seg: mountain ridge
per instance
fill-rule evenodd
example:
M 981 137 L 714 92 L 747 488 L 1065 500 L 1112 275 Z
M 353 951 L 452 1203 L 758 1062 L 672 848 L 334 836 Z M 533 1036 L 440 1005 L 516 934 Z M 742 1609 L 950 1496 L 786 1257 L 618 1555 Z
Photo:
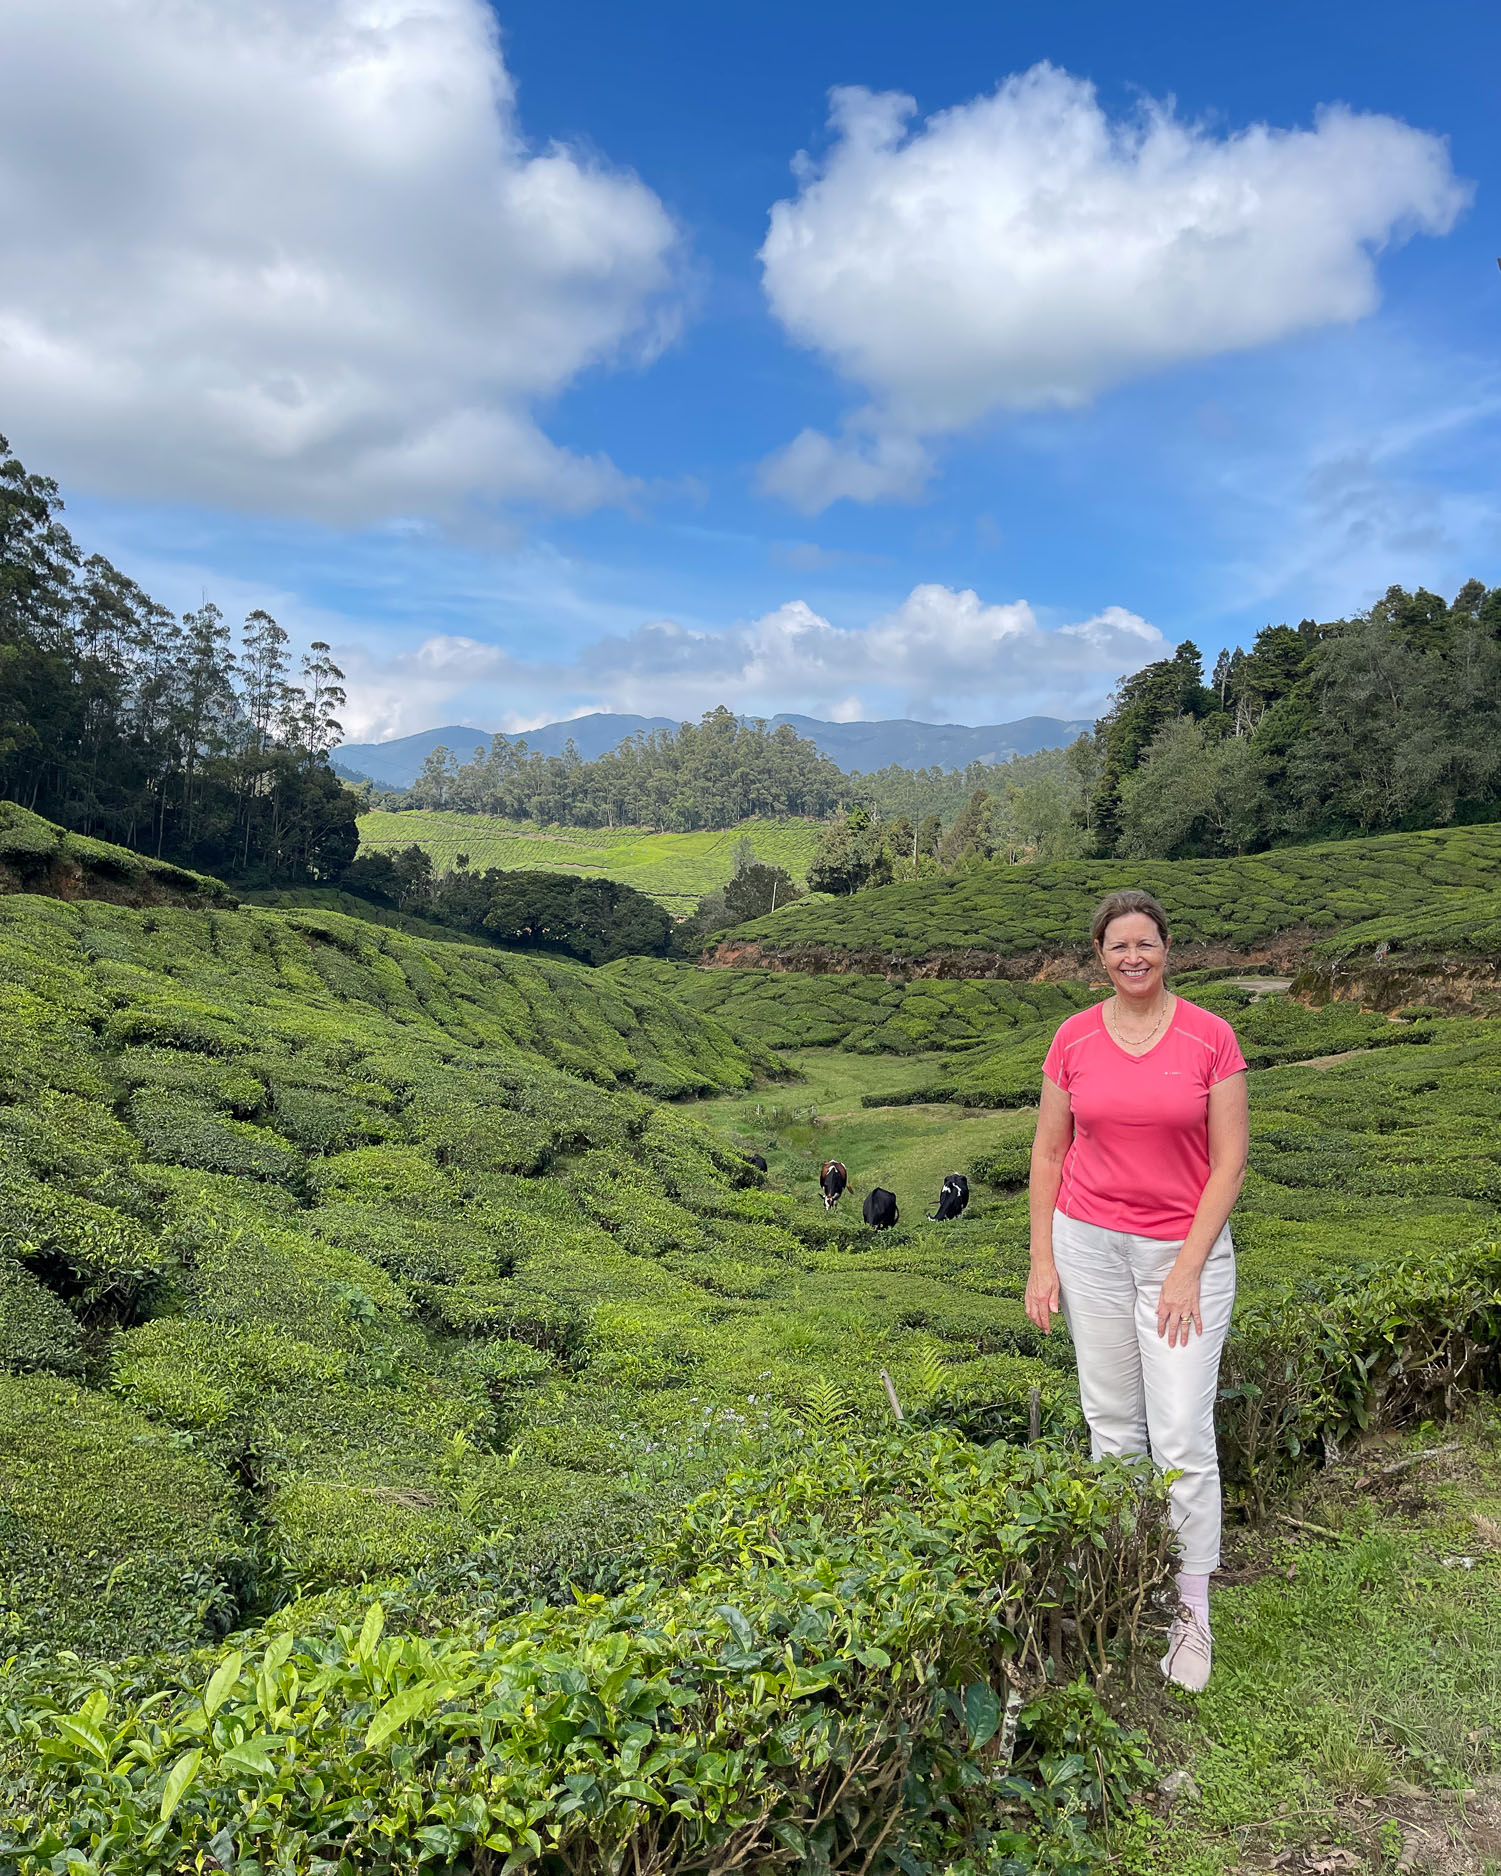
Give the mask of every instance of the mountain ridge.
M 821 753 L 848 771 L 867 772 L 889 766 L 961 769 L 975 761 L 994 762 L 1064 744 L 1092 726 L 1089 722 L 1034 716 L 993 725 L 931 724 L 905 718 L 836 723 L 783 712 L 767 720 L 773 728 L 786 724 L 816 744 Z M 381 743 L 347 743 L 333 753 L 333 767 L 346 776 L 392 788 L 409 788 L 432 749 L 445 745 L 463 761 L 496 734 L 469 726 L 449 725 Z M 677 729 L 678 719 L 599 712 L 517 733 L 534 752 L 559 755 L 571 738 L 584 760 L 594 760 L 631 736 L 659 729 Z

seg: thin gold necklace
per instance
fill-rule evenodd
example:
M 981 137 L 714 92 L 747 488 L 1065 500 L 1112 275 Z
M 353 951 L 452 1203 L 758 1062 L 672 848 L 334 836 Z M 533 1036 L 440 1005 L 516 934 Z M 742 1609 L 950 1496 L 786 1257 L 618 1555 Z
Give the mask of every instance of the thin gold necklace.
M 1170 1006 L 1169 1000 L 1165 996 L 1162 1008 L 1156 1022 L 1148 1033 L 1140 1038 L 1126 1038 L 1119 1024 L 1117 1011 L 1112 1026 L 1117 1042 L 1130 1049 L 1144 1049 L 1151 1044 L 1166 1019 Z M 1111 998 L 1112 1006 L 1117 999 Z M 1107 1016 L 1111 1007 L 1107 1006 Z

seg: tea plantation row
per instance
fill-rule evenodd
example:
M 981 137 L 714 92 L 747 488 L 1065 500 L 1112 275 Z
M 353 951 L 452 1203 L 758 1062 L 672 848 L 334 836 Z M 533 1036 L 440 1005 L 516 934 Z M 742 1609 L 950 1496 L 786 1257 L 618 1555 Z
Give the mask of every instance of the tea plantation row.
M 332 916 L 259 912 L 147 912 L 19 897 L 0 902 L 0 1369 L 0 1494 L 9 1539 L 0 1569 L 0 1619 L 11 1642 L 110 1650 L 189 1641 L 275 1599 L 468 1556 L 499 1532 L 532 1548 L 595 1549 L 742 1439 L 775 1401 L 801 1400 L 815 1381 L 875 1400 L 882 1361 L 913 1391 L 934 1360 L 929 1318 L 964 1323 L 943 1375 L 959 1394 L 1021 1411 L 1030 1384 L 1063 1401 L 1062 1369 L 1027 1357 L 1035 1339 L 1015 1299 L 929 1275 L 873 1281 L 849 1243 L 868 1236 L 852 1218 L 830 1226 L 818 1204 L 743 1189 L 749 1168 L 719 1137 L 646 1096 L 744 1085 L 756 1062 L 713 1021 L 603 973 L 409 939 Z
M 471 869 L 544 869 L 618 880 L 656 898 L 678 915 L 690 911 L 703 895 L 726 884 L 733 875 L 735 847 L 743 837 L 751 842 L 758 860 L 780 866 L 801 883 L 825 831 L 824 823 L 796 818 L 747 820 L 729 829 L 685 833 L 657 832 L 643 828 L 570 828 L 445 811 L 375 809 L 360 816 L 361 853 L 396 852 L 415 843 L 430 854 L 439 873 L 451 869 L 459 853 L 467 854 Z
M 634 963 L 592 973 L 302 912 L 152 910 L 0 899 L 0 1541 L 0 1691 L 0 1859 L 25 1871 L 343 1870 L 832 1867 L 971 1872 L 1089 1867 L 1087 1818 L 1149 1777 L 1137 1749 L 1081 1690 L 1041 1690 L 1050 1600 L 1070 1619 L 1061 1679 L 1131 1641 L 1168 1562 L 1157 1501 L 1067 1449 L 1078 1422 L 1066 1336 L 1040 1337 L 1024 1319 L 1026 1117 L 999 1112 L 965 1222 L 882 1234 L 824 1214 L 809 1177 L 761 1187 L 733 1136 L 658 1098 L 704 1096 L 709 1119 L 830 1002 L 844 1043 L 892 1050 L 972 1030 L 944 1062 L 946 1096 L 998 1109 L 1028 1097 L 1050 1028 L 1089 993 L 1061 985 L 933 984 L 763 976 L 791 991 L 780 1030 L 758 983 L 731 981 L 720 1004 L 739 1032 L 669 993 L 678 976 Z M 1244 1284 L 1220 1426 L 1231 1498 L 1254 1507 L 1328 1442 L 1381 1417 L 1434 1415 L 1493 1372 L 1501 1333 L 1501 1260 L 1485 1246 L 1501 1195 L 1499 1026 L 1412 1012 L 1407 1022 L 1187 985 L 1236 1021 L 1253 1062 L 1253 1167 L 1237 1222 Z M 1020 1433 L 1034 1387 L 1052 1445 L 979 1449 L 958 1436 Z M 908 1430 L 884 1434 L 883 1365 L 909 1409 Z M 1357 1051 L 1327 1068 L 1277 1065 Z
M 1023 983 L 970 979 L 927 979 L 894 982 L 875 975 L 699 969 L 646 959 L 629 959 L 607 966 L 607 973 L 627 983 L 650 986 L 722 1022 L 736 1036 L 771 1050 L 837 1047 L 857 1052 L 910 1054 L 971 1046 L 1028 1025 L 1055 1025 L 1097 995 L 1078 983 Z
M 1156 894 L 1169 913 L 1179 947 L 1202 946 L 1229 953 L 1261 951 L 1284 935 L 1330 932 L 1368 920 L 1395 920 L 1451 904 L 1461 919 L 1464 896 L 1501 889 L 1501 827 L 1487 825 L 1342 841 L 1221 860 L 1079 862 L 1020 866 L 984 865 L 936 879 L 899 883 L 837 900 L 796 904 L 738 928 L 720 940 L 720 956 L 732 963 L 765 960 L 795 967 L 813 957 L 824 968 L 857 969 L 950 957 L 956 975 L 967 969 L 958 954 L 977 952 L 996 959 L 1089 956 L 1088 919 L 1105 891 L 1141 886 Z M 983 959 L 968 962 L 969 974 L 979 974 Z

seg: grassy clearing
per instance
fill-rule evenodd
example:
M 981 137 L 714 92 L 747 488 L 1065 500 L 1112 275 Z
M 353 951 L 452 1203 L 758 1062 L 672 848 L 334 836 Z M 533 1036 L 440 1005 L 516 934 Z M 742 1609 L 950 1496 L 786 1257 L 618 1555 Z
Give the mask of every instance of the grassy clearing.
M 784 1089 L 768 1089 L 705 1100 L 696 1111 L 722 1128 L 744 1149 L 767 1156 L 772 1180 L 808 1204 L 821 1204 L 815 1190 L 820 1163 L 838 1157 L 849 1169 L 851 1195 L 843 1204 L 858 1207 L 866 1192 L 878 1184 L 896 1194 L 903 1219 L 915 1227 L 936 1204 L 941 1181 L 948 1172 L 967 1171 L 979 1156 L 993 1154 L 1002 1144 L 1030 1145 L 1031 1113 L 965 1112 L 945 1105 L 862 1108 L 863 1095 L 901 1086 L 915 1070 L 941 1063 L 942 1057 L 854 1057 L 835 1050 L 788 1051 L 782 1059 L 801 1078 Z
M 1283 1521 L 1233 1542 L 1213 1603 L 1217 1671 L 1205 1696 L 1154 1701 L 1151 1722 L 1162 1760 L 1187 1766 L 1199 1794 L 1158 1820 L 1139 1813 L 1117 1853 L 1118 1868 L 1149 1876 L 1216 1876 L 1275 1867 L 1299 1872 L 1420 1870 L 1456 1876 L 1498 1876 L 1501 1851 L 1501 1416 L 1483 1404 L 1461 1428 L 1423 1429 L 1403 1443 L 1374 1446 L 1321 1478 L 1296 1509 L 1305 1529 Z M 1382 1467 L 1457 1438 L 1462 1450 L 1383 1476 Z
M 416 843 L 429 852 L 440 871 L 449 869 L 464 852 L 475 870 L 540 868 L 614 879 L 637 888 L 677 912 L 688 912 L 706 892 L 723 885 L 732 877 L 734 848 L 742 836 L 751 840 L 759 860 L 782 867 L 801 884 L 824 831 L 822 823 L 797 819 L 750 819 L 731 829 L 688 833 L 657 832 L 643 828 L 577 829 L 438 811 L 374 811 L 360 817 L 361 852 L 394 851 Z

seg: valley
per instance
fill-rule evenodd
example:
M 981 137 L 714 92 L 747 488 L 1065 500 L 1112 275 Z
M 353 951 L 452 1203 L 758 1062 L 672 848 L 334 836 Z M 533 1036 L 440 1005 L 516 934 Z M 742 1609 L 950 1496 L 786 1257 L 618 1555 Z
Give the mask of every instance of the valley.
M 1229 1874 L 1245 1856 L 1381 1843 L 1379 1810 L 1428 1831 L 1446 1779 L 1492 1780 L 1483 1588 L 1501 1569 L 1481 1526 L 1416 1526 L 1344 1487 L 1372 1441 L 1452 1442 L 1444 1423 L 1494 1388 L 1501 1327 L 1501 1022 L 1471 1001 L 1306 1000 L 1296 987 L 1351 927 L 1366 953 L 1373 893 L 1394 891 L 1439 976 L 1451 932 L 1473 935 L 1453 968 L 1481 968 L 1489 847 L 1468 832 L 1381 842 L 1305 906 L 1292 903 L 1303 862 L 1263 856 L 1244 871 L 1283 882 L 1234 963 L 1181 975 L 1179 988 L 1234 1022 L 1251 1066 L 1252 1166 L 1235 1221 L 1241 1282 L 1218 1428 L 1236 1552 L 1217 1601 L 1226 1669 L 1198 1714 L 1137 1678 L 1168 1560 L 1159 1505 L 1126 1473 L 1085 1461 L 1068 1335 L 1025 1320 L 1026 1167 L 1042 1054 L 1057 1022 L 1101 993 L 1061 952 L 1038 980 L 721 968 L 630 957 L 602 967 L 466 944 L 319 906 L 239 905 L 184 876 L 178 906 L 109 903 L 124 862 L 93 854 L 99 898 L 0 897 L 0 1510 L 4 1523 L 0 1837 L 27 1875 L 71 1847 L 98 1869 L 150 1873 L 232 1838 L 311 1871 L 336 1833 L 372 1868 L 408 1869 L 438 1828 L 454 1868 L 659 1853 L 677 1868 L 720 1839 L 703 1806 L 705 1730 L 735 1757 L 731 1800 L 753 1843 L 796 1843 L 824 1801 L 828 1727 L 859 1797 L 828 1843 L 848 1862 L 895 1826 L 955 1876 L 993 1823 L 894 1801 L 887 1774 L 919 1761 L 958 1792 L 985 1778 L 987 1688 L 1009 1685 L 976 1581 L 1049 1580 L 1062 1627 L 1004 1592 L 1028 1702 L 1011 1752 L 1035 1867 Z M 1029 944 L 1099 878 L 1040 866 L 973 874 Z M 1346 1627 L 1344 1672 L 1311 1696 L 1305 1654 L 1274 1661 L 1254 1638 L 1327 1611 Z M 1083 1727 L 1104 1785 L 1056 1783 L 1064 1726 Z M 533 1723 L 587 1688 L 597 1749 Z M 1398 1697 L 1361 1623 L 1377 1621 L 1427 1693 Z M 1192 1770 L 1199 1808 L 1129 1803 L 1173 1766 Z M 1234 915 L 1193 906 L 1189 871 L 1160 873 L 1192 935 Z M 958 1223 L 927 1219 L 945 1173 L 965 1173 L 973 1198 Z M 1473 1554 L 1456 1604 L 1429 1553 L 1448 1542 Z M 872 1232 L 859 1202 L 878 1183 L 897 1195 L 900 1225 Z M 816 1173 L 829 1156 L 849 1166 L 850 1193 L 826 1213 Z M 1428 1663 L 1416 1635 L 1447 1623 L 1455 1664 Z M 1475 1724 L 1460 1739 L 1442 1703 L 1460 1676 Z M 651 1793 L 676 1789 L 686 1806 L 668 1828 Z M 1244 904 L 1246 880 L 1224 875 L 1217 905 Z M 507 1754 L 464 1746 L 499 1725 Z M 1269 936 L 1292 975 L 1259 966 Z M 1365 1731 L 1341 1757 L 1342 1715 Z

